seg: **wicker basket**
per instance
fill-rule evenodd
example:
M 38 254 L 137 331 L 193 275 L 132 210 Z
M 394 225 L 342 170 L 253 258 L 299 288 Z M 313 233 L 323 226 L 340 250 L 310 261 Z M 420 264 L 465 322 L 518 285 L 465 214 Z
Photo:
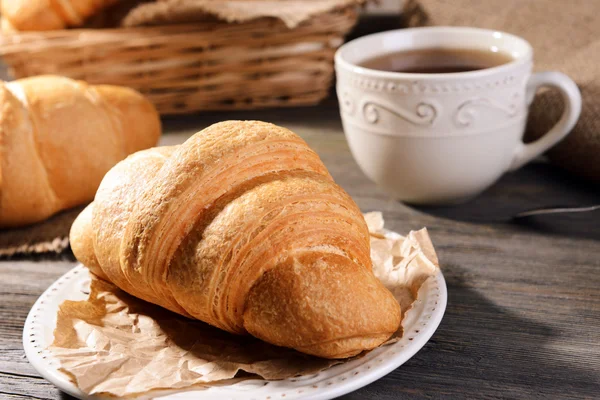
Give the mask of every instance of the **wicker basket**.
M 89 29 L 23 33 L 0 37 L 0 54 L 15 78 L 44 74 L 58 74 L 90 82 L 129 86 L 142 92 L 155 104 L 161 114 L 179 114 L 205 110 L 265 108 L 315 104 L 327 96 L 333 78 L 333 54 L 357 19 L 355 7 L 346 7 L 315 17 L 290 30 L 279 20 L 265 18 L 245 23 L 208 22 L 188 25 L 169 25 L 153 27 L 95 30 Z

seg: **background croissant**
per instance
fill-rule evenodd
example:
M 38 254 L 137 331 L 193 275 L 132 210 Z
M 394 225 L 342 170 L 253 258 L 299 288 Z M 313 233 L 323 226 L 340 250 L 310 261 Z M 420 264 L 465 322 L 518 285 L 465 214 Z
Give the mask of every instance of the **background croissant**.
M 76 220 L 71 231 L 72 248 L 77 258 L 101 278 L 109 280 L 128 293 L 186 316 L 198 319 L 230 332 L 240 334 L 249 333 L 268 342 L 322 357 L 343 358 L 380 345 L 396 331 L 400 322 L 400 307 L 392 295 L 373 275 L 370 257 L 369 234 L 360 210 L 348 195 L 335 184 L 317 155 L 296 135 L 288 130 L 262 122 L 229 121 L 214 125 L 198 133 L 180 146 L 152 149 L 136 153 L 114 167 L 104 178 L 94 201 Z
M 68 27 L 78 26 L 82 25 L 86 18 L 91 16 L 101 9 L 110 6 L 119 0 L 1 0 L 2 24 L 3 31 L 8 32 L 13 30 L 22 31 L 39 31 L 61 29 Z
M 139 93 L 131 89 L 113 86 L 91 86 L 83 82 L 55 76 L 42 76 L 5 83 L 0 81 L 0 227 L 18 226 L 41 221 L 59 211 L 91 201 L 105 173 L 113 166 L 129 154 L 156 145 L 161 129 L 159 117 L 154 107 Z

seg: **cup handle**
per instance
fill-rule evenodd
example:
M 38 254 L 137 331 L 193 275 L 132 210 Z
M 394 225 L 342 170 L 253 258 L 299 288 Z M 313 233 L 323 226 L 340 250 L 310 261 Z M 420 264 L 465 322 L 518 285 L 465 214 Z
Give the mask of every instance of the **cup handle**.
M 581 94 L 575 82 L 566 75 L 559 72 L 540 72 L 532 75 L 527 83 L 526 94 L 527 105 L 529 106 L 533 100 L 539 87 L 547 86 L 556 87 L 561 94 L 565 103 L 565 109 L 560 119 L 547 133 L 537 140 L 529 144 L 519 143 L 515 151 L 509 170 L 513 171 L 519 168 L 547 150 L 565 137 L 574 126 L 578 119 L 581 111 Z

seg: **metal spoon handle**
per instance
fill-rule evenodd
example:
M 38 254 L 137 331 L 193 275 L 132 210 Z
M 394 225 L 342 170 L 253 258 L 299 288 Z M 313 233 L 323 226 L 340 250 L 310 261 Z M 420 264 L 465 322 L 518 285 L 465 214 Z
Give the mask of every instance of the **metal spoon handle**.
M 581 206 L 574 207 L 572 206 L 562 206 L 546 207 L 525 211 L 517 214 L 512 218 L 523 218 L 532 216 L 537 215 L 554 214 L 567 213 L 573 213 L 588 212 L 598 210 L 600 210 L 600 203 L 599 205 Z

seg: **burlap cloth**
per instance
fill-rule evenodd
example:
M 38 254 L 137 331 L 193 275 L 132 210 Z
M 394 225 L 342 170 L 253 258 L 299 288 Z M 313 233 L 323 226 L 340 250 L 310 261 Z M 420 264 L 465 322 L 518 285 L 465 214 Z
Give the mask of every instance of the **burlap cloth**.
M 547 153 L 551 161 L 573 173 L 596 182 L 600 182 L 600 163 L 598 157 L 600 148 L 600 0 L 408 0 L 405 6 L 405 15 L 409 26 L 432 25 L 457 25 L 496 29 L 522 36 L 531 43 L 534 49 L 535 71 L 557 70 L 566 74 L 576 81 L 582 93 L 583 105 L 580 120 L 568 137 Z M 558 120 L 563 109 L 561 97 L 554 91 L 540 91 L 532 106 L 526 136 L 526 140 L 532 140 L 544 134 Z
M 85 23 L 85 28 L 103 28 L 147 26 L 180 23 L 188 23 L 219 20 L 226 22 L 245 22 L 261 18 L 271 18 L 278 19 L 285 23 L 288 28 L 293 28 L 315 16 L 332 10 L 350 6 L 363 4 L 366 0 L 120 0 L 115 6 L 104 9 Z
M 83 210 L 84 206 L 64 211 L 40 223 L 19 228 L 5 229 L 0 230 L 0 258 L 5 258 L 17 255 L 35 254 L 52 252 L 59 253 L 68 248 L 69 244 L 68 237 L 71 225 L 79 213 Z
M 362 3 L 365 0 L 157 0 L 140 4 L 130 10 L 122 20 L 120 25 L 129 27 L 134 26 L 157 25 L 168 23 L 193 22 L 208 19 L 216 19 L 229 22 L 244 22 L 265 17 L 276 18 L 284 22 L 288 28 L 293 28 L 312 17 L 334 9 Z

